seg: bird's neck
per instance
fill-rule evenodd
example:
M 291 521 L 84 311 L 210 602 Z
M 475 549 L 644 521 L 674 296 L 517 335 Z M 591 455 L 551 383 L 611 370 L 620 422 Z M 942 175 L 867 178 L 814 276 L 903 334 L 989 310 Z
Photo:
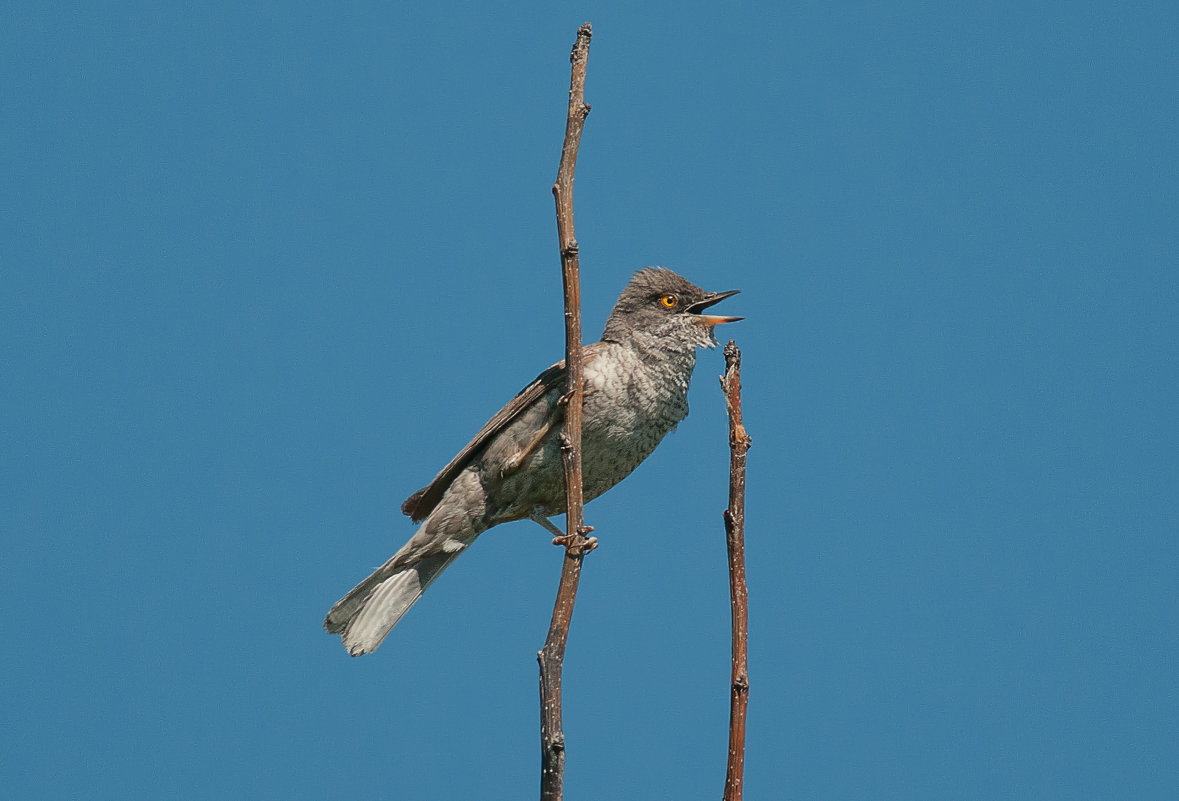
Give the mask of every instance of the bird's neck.
M 618 346 L 627 350 L 636 357 L 636 362 L 649 372 L 666 376 L 689 377 L 694 367 L 696 359 L 696 346 L 669 341 L 667 337 L 660 337 L 641 331 L 631 331 L 626 338 L 616 342 Z

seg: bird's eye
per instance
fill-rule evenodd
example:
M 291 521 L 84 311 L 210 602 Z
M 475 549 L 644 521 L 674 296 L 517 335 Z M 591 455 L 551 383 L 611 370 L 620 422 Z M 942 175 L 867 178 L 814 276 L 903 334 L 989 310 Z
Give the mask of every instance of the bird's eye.
M 678 305 L 679 299 L 675 294 L 664 294 L 659 299 L 660 304 L 664 307 L 669 309 L 674 308 Z

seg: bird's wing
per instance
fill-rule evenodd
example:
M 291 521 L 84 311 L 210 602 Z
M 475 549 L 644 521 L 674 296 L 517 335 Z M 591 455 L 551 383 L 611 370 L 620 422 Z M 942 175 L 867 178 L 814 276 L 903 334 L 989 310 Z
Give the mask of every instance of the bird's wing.
M 437 475 L 428 485 L 411 495 L 401 506 L 401 511 L 416 522 L 425 518 L 436 506 L 453 481 L 484 449 L 495 436 L 506 428 L 526 410 L 554 388 L 563 388 L 566 380 L 565 363 L 564 359 L 544 371 L 489 420 L 472 439 Z M 584 348 L 583 359 L 587 361 L 597 354 L 599 342 Z M 551 414 L 556 414 L 558 410 L 555 406 Z

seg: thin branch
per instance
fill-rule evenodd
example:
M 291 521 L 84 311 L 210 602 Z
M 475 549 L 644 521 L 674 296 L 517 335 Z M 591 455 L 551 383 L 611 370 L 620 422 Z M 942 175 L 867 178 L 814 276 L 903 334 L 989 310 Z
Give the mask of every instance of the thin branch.
M 542 764 L 540 798 L 544 801 L 562 801 L 565 747 L 562 719 L 562 674 L 564 654 L 584 555 L 596 545 L 596 540 L 584 536 L 592 530 L 583 523 L 582 450 L 583 377 L 578 243 L 575 238 L 573 212 L 573 183 L 581 135 L 590 107 L 584 101 L 584 89 L 592 27 L 586 22 L 579 29 L 571 54 L 571 78 L 566 129 L 557 179 L 553 186 L 564 287 L 567 390 L 562 400 L 567 406 L 561 444 L 567 507 L 567 535 L 554 539 L 554 543 L 565 545 L 562 573 L 547 639 L 538 656 L 540 675 Z
M 720 379 L 728 412 L 730 435 L 730 471 L 729 504 L 724 514 L 729 566 L 732 618 L 732 653 L 730 721 L 727 771 L 723 801 L 742 801 L 745 746 L 745 734 L 749 684 L 747 663 L 748 596 L 745 569 L 744 542 L 746 453 L 752 442 L 743 425 L 741 403 L 740 350 L 731 340 L 724 348 L 726 367 L 725 375 Z

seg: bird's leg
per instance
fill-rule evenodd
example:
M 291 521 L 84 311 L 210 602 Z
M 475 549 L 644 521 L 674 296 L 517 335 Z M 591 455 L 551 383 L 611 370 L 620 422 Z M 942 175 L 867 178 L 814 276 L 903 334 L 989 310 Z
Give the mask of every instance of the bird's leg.
M 569 536 L 563 532 L 544 515 L 542 506 L 535 506 L 528 517 L 554 535 L 553 545 L 567 546 L 570 540 Z M 598 541 L 596 537 L 587 537 L 582 547 L 582 553 L 587 553 L 598 547 Z M 593 526 L 583 526 L 579 533 L 583 536 L 593 531 Z
M 564 533 L 543 514 L 543 507 L 539 506 L 533 508 L 528 518 L 540 525 L 556 537 L 563 537 Z

